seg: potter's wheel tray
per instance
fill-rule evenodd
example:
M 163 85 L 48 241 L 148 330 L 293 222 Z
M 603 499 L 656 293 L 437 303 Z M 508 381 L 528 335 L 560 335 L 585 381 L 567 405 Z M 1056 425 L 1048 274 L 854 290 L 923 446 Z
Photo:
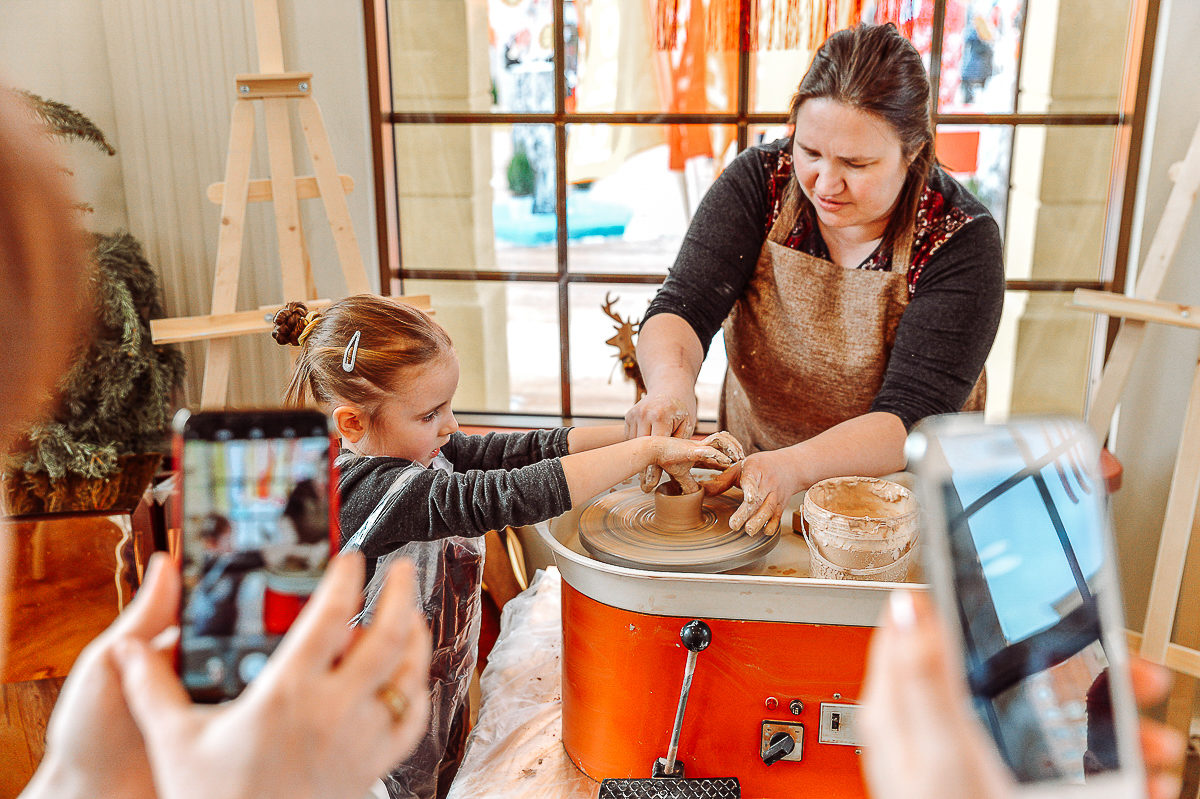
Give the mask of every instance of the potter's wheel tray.
M 715 573 L 737 568 L 753 562 L 770 552 L 778 542 L 780 534 L 749 536 L 742 530 L 731 532 L 727 522 L 740 503 L 739 499 L 726 495 L 705 498 L 699 526 L 681 530 L 656 519 L 654 497 L 635 486 L 601 496 L 584 509 L 579 520 L 579 541 L 590 555 L 600 561 L 628 568 L 667 571 Z

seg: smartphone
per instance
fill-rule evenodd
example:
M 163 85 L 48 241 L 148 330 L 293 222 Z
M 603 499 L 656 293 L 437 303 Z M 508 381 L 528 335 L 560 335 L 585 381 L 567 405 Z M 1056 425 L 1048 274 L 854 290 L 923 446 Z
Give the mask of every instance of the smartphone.
M 183 583 L 177 668 L 191 697 L 197 702 L 220 702 L 237 696 L 259 672 L 311 594 L 338 545 L 336 477 L 333 462 L 337 451 L 326 416 L 312 409 L 179 412 L 174 421 L 175 456 L 178 467 L 176 526 L 180 531 L 176 555 L 180 564 Z
M 925 419 L 909 436 L 906 449 L 921 511 L 923 562 L 932 594 L 961 650 L 974 707 L 1026 795 L 1076 794 L 1091 797 L 1143 797 L 1145 788 L 1138 744 L 1137 713 L 1129 682 L 1128 661 L 1105 484 L 1101 473 L 1099 448 L 1088 427 L 1078 419 L 1056 416 L 1017 418 L 1002 424 L 986 424 L 980 414 L 956 414 Z

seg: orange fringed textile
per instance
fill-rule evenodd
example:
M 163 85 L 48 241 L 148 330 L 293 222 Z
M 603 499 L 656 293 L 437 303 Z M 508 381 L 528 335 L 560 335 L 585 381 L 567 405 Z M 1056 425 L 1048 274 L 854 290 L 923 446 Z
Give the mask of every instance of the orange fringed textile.
M 763 47 L 770 50 L 801 49 L 815 50 L 834 32 L 854 25 L 861 19 L 865 0 L 707 0 L 707 9 L 703 5 L 706 0 L 690 0 L 689 19 L 703 11 L 707 24 L 707 49 L 711 51 L 757 51 L 760 47 L 760 32 L 763 36 Z M 678 46 L 679 0 L 655 0 L 655 36 L 657 50 L 673 50 Z M 893 5 L 903 0 L 889 0 Z

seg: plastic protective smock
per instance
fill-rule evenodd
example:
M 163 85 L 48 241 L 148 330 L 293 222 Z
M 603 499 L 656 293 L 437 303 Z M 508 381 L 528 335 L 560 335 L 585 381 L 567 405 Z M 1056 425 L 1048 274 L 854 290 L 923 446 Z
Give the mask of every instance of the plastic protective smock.
M 428 467 L 399 457 L 344 455 L 339 459 L 342 532 L 348 537 L 342 551 L 358 550 L 367 558 L 368 573 L 364 609 L 356 622 L 370 622 L 391 559 L 408 558 L 414 563 L 418 603 L 427 618 L 433 644 L 430 685 L 432 705 L 429 729 L 415 752 L 383 779 L 392 799 L 432 799 L 438 794 L 439 764 L 446 756 L 447 746 L 461 742 L 458 733 L 465 733 L 467 694 L 475 664 L 479 633 L 481 587 L 485 532 L 512 524 L 526 524 L 556 516 L 570 507 L 570 496 L 559 458 L 567 453 L 569 428 L 513 433 L 491 433 L 477 437 L 454 432 Z
M 414 752 L 382 779 L 392 799 L 431 799 L 437 795 L 439 764 L 445 753 L 456 723 L 465 723 L 468 690 L 476 661 L 480 623 L 480 598 L 484 551 L 483 537 L 456 537 L 410 542 L 379 558 L 365 590 L 364 610 L 354 619 L 353 624 L 370 623 L 390 562 L 397 558 L 408 558 L 414 565 L 417 600 L 430 628 L 433 647 L 430 672 L 431 713 L 427 732 Z M 373 514 L 347 542 L 342 551 L 356 551 L 372 533 L 372 525 L 386 518 L 386 514 Z M 453 469 L 446 459 L 438 455 L 431 466 L 448 472 Z M 402 473 L 400 480 L 416 471 Z

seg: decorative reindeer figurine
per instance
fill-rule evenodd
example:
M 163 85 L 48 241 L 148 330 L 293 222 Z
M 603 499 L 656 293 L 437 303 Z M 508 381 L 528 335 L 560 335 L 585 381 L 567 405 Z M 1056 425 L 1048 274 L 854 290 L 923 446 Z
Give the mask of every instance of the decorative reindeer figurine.
M 602 308 L 604 313 L 616 322 L 616 334 L 607 340 L 606 344 L 616 347 L 618 351 L 617 357 L 626 378 L 634 382 L 636 391 L 635 402 L 640 401 L 647 391 L 636 357 L 635 340 L 639 325 L 634 323 L 632 319 L 626 320 L 612 310 L 612 307 L 619 298 L 610 298 L 606 291 L 605 303 Z

